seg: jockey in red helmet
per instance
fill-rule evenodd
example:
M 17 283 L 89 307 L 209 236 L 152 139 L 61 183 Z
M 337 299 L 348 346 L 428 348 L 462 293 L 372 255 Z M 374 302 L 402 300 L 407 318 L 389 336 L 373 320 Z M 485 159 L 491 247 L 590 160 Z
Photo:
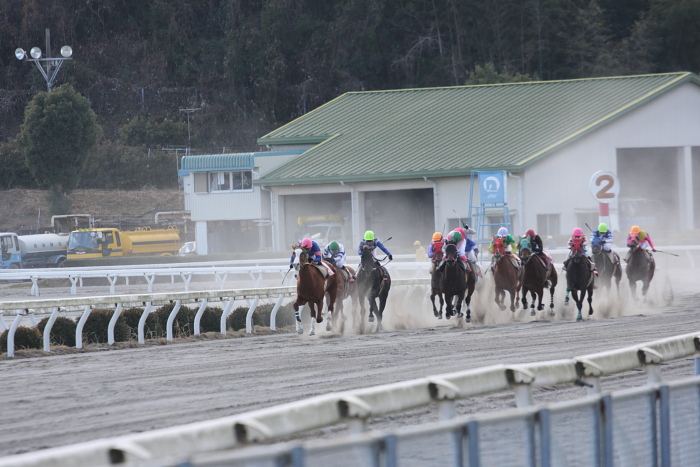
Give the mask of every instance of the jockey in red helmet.
M 568 242 L 568 246 L 570 250 L 569 255 L 567 259 L 564 263 L 564 271 L 567 268 L 569 261 L 572 256 L 574 251 L 578 249 L 588 260 L 591 273 L 598 275 L 595 265 L 587 251 L 586 247 L 586 243 L 587 239 L 581 228 L 578 227 L 573 229 L 571 236 Z

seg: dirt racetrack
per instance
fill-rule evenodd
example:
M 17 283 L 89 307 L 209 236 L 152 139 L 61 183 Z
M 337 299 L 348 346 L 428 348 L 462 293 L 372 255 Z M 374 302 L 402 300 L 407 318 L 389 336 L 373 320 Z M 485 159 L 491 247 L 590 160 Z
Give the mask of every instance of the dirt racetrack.
M 510 311 L 498 311 L 491 301 L 492 295 L 488 282 L 477 293 L 472 307 L 481 319 L 477 324 L 458 326 L 434 319 L 423 287 L 396 289 L 386 312 L 385 333 L 336 335 L 322 331 L 308 338 L 308 321 L 304 321 L 305 335 L 283 334 L 185 343 L 34 358 L 0 360 L 0 456 L 228 416 L 327 393 L 377 385 L 503 363 L 519 363 L 559 359 L 609 350 L 700 330 L 698 271 L 685 266 L 673 269 L 661 262 L 646 304 L 632 302 L 624 285 L 621 299 L 612 300 L 598 293 L 594 301 L 595 312 L 592 319 L 576 324 L 572 304 L 562 319 L 563 285 L 556 294 L 557 317 L 550 320 L 541 311 L 534 321 L 527 311 L 517 310 L 514 320 Z M 458 411 L 463 414 L 498 410 L 514 406 L 513 392 L 502 392 L 459 402 Z M 391 428 L 438 419 L 434 406 L 370 421 L 370 428 Z M 583 396 L 586 390 L 575 386 L 536 389 L 536 402 L 558 401 Z M 602 379 L 603 390 L 643 385 L 647 376 L 641 370 Z M 693 375 L 693 360 L 689 358 L 662 365 L 662 376 L 669 381 Z M 312 436 L 328 436 L 345 431 L 342 426 L 316 431 Z

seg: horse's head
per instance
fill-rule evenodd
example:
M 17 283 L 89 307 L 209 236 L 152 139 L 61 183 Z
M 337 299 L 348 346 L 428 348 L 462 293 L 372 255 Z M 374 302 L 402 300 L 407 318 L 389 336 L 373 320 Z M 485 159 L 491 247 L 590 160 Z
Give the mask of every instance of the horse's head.
M 367 245 L 363 245 L 361 255 L 361 264 L 365 267 L 372 268 L 375 262 L 371 247 Z
M 639 238 L 639 234 L 637 233 L 632 233 L 628 235 L 627 245 L 628 244 L 630 248 L 634 249 L 638 247 L 641 242 Z
M 583 237 L 572 237 L 571 242 L 571 252 L 572 256 L 576 256 L 583 255 L 583 241 L 584 241 Z
M 439 250 L 434 253 L 433 260 L 435 262 L 441 262 L 443 258 L 443 252 L 440 250 Z
M 295 270 L 299 270 L 305 266 L 309 262 L 309 257 L 308 253 L 305 249 L 301 248 L 295 249 L 296 257 L 294 264 Z
M 495 237 L 493 241 L 492 253 L 495 258 L 498 259 L 503 256 L 505 255 L 505 249 L 503 243 L 503 238 L 499 237 Z
M 452 243 L 448 243 L 445 248 L 445 257 L 446 261 L 454 262 L 457 258 L 457 249 L 456 245 Z
M 526 264 L 532 254 L 532 250 L 531 241 L 529 237 L 525 237 L 520 241 L 519 255 L 521 259 L 523 264 Z

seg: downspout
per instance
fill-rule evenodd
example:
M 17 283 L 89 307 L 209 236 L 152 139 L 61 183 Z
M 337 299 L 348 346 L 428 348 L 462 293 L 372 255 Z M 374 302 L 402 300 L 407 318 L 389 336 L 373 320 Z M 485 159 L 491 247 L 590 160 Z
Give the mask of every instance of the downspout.
M 434 216 L 434 229 L 437 230 L 439 229 L 438 209 L 439 205 L 438 200 L 438 193 L 437 184 L 433 181 L 424 176 L 423 179 L 427 182 L 432 184 L 433 188 L 433 194 Z
M 356 191 L 355 187 L 351 185 L 347 185 L 344 181 L 340 181 L 341 186 L 350 188 L 351 198 L 351 217 L 352 227 L 351 238 L 360 238 L 359 229 L 359 215 L 358 208 L 357 204 Z
M 277 224 L 274 219 L 275 215 L 273 196 L 272 190 L 262 185 L 260 185 L 261 190 L 269 191 L 270 195 L 270 213 L 271 235 L 271 239 L 272 243 L 271 248 L 272 251 L 280 251 L 281 249 L 278 245 L 277 231 L 276 224 Z
M 517 232 L 522 232 L 524 228 L 524 222 L 525 218 L 523 198 L 523 181 L 521 176 L 514 175 L 513 173 L 509 172 L 507 176 L 517 179 L 519 183 L 518 199 L 519 229 L 512 229 Z

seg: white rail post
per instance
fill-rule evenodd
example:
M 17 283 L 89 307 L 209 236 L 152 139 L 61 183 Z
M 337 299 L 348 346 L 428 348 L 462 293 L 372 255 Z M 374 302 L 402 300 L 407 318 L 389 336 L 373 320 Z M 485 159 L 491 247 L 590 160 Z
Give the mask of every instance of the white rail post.
M 601 392 L 600 378 L 603 374 L 603 370 L 601 367 L 589 360 L 583 359 L 576 359 L 575 367 L 580 380 L 587 388 L 587 393 L 590 395 L 600 394 Z
M 226 273 L 222 273 L 224 274 L 217 272 L 215 273 L 216 279 L 219 283 L 219 287 L 221 291 L 222 289 L 223 291 L 225 284 L 228 274 Z
M 440 421 L 456 418 L 455 401 L 459 396 L 459 387 L 452 383 L 444 379 L 432 377 L 429 378 L 428 389 L 432 399 L 436 401 L 438 406 L 438 417 Z
M 192 278 L 192 274 L 190 273 L 180 273 L 181 276 L 185 286 L 184 289 L 185 292 L 189 292 L 189 285 Z
M 220 322 L 220 330 L 221 334 L 226 335 L 226 323 L 227 317 L 230 313 L 232 309 L 235 299 L 235 297 L 230 297 L 230 298 L 223 311 L 222 314 Z
M 248 311 L 246 315 L 246 333 L 251 335 L 252 331 L 252 317 L 255 310 L 258 304 L 260 296 L 256 295 L 254 299 L 252 304 L 250 306 Z
M 30 276 L 30 280 L 32 281 L 32 285 L 30 291 L 30 295 L 39 297 L 38 296 L 40 295 L 39 290 L 38 281 L 38 277 L 36 276 Z
M 51 330 L 58 316 L 59 311 L 59 307 L 54 307 L 48 321 L 47 322 L 43 332 L 43 350 L 46 352 L 50 352 L 50 336 Z
M 79 277 L 74 275 L 69 275 L 69 279 L 71 283 L 70 294 L 73 295 L 77 295 L 77 283 L 79 279 Z
M 91 305 L 85 305 L 83 313 L 80 319 L 76 328 L 76 348 L 79 349 L 83 348 L 82 337 L 82 332 L 86 321 L 90 313 L 91 309 Z
M 147 282 L 148 286 L 147 290 L 149 294 L 150 293 L 153 293 L 153 285 L 155 278 L 155 274 L 152 274 L 144 273 L 144 277 Z
M 207 307 L 208 299 L 204 298 L 201 303 L 199 308 L 195 316 L 194 323 L 194 334 L 199 336 L 200 332 L 200 325 L 202 316 Z
M 175 305 L 172 310 L 168 317 L 166 328 L 166 341 L 172 341 L 173 339 L 172 325 L 181 307 L 181 300 L 176 300 Z
M 112 317 L 110 320 L 108 327 L 108 345 L 112 345 L 115 343 L 114 334 L 114 329 L 117 321 L 122 310 L 123 304 L 119 302 L 116 307 Z
M 270 319 L 270 330 L 275 332 L 276 328 L 276 314 L 280 307 L 284 297 L 284 294 L 280 294 L 271 312 Z
M 8 329 L 8 327 L 4 319 L 4 310 L 0 310 L 0 331 L 3 332 Z
M 146 306 L 139 320 L 138 327 L 138 341 L 141 345 L 145 344 L 145 324 L 148 316 L 152 308 L 152 302 L 148 301 L 150 302 L 146 302 Z
M 8 357 L 14 357 L 14 343 L 15 333 L 21 321 L 24 314 L 28 314 L 28 310 L 18 310 L 14 320 L 9 329 L 7 339 L 7 353 Z
M 115 285 L 117 280 L 117 276 L 113 274 L 108 274 L 107 277 L 108 280 L 110 285 L 110 295 L 114 295 L 116 293 L 115 290 Z
M 534 380 L 534 374 L 522 368 L 506 368 L 506 377 L 510 385 L 514 386 L 516 405 L 517 408 L 528 407 L 534 405 L 534 399 L 532 393 L 532 388 L 531 384 Z
M 649 385 L 658 383 L 662 381 L 660 365 L 663 359 L 659 353 L 647 347 L 642 347 L 637 351 L 638 357 L 645 367 L 648 376 L 647 381 Z

